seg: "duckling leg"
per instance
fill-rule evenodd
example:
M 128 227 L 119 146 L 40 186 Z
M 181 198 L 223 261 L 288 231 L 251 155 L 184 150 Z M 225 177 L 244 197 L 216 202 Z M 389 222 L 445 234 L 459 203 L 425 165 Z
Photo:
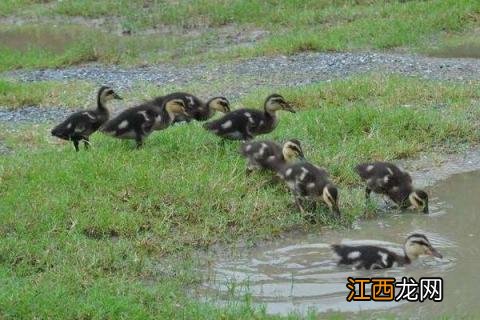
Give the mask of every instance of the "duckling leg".
M 294 195 L 294 200 L 296 205 L 302 214 L 305 214 L 305 210 L 302 205 L 301 202 L 301 198 L 296 195 Z
M 250 140 L 253 140 L 254 138 L 254 137 L 250 132 L 249 128 L 247 127 L 243 133 L 242 134 L 243 141 L 246 142 Z
M 258 163 L 256 163 L 256 161 L 252 159 L 249 159 L 247 164 L 246 173 L 247 176 L 253 172 L 254 170 L 259 169 L 260 169 L 260 167 Z
M 83 139 L 84 145 L 85 150 L 88 150 L 90 146 L 90 142 L 88 137 L 84 137 Z
M 141 135 L 137 135 L 136 140 L 135 138 L 136 142 L 136 148 L 139 149 L 143 146 L 144 140 L 143 142 L 143 137 Z
M 254 139 L 254 136 L 249 133 L 244 133 L 243 136 L 243 142 L 247 142 Z
M 79 140 L 77 139 L 72 139 L 73 144 L 75 148 L 76 152 L 79 152 Z
M 365 190 L 365 198 L 367 202 L 370 198 L 370 195 L 372 191 L 368 186 L 367 186 Z

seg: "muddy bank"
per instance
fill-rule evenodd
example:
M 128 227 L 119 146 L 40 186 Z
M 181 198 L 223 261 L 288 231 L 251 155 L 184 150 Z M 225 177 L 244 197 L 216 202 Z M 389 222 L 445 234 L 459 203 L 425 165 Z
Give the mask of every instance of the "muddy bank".
M 463 173 L 473 171 L 480 170 L 480 147 L 473 147 L 463 152 L 456 154 L 440 154 L 424 155 L 418 158 L 409 160 L 400 161 L 397 163 L 410 171 L 414 180 L 420 186 L 431 186 L 439 181 L 444 180 L 455 174 Z

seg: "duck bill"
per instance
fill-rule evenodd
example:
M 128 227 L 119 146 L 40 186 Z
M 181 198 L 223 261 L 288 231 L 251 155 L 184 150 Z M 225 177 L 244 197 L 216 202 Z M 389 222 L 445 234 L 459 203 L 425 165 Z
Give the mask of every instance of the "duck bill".
M 292 113 L 296 113 L 296 112 L 293 107 L 292 105 L 288 104 L 287 103 L 284 107 L 284 110 L 288 111 Z
M 430 255 L 432 255 L 434 257 L 440 258 L 440 259 L 444 257 L 435 249 L 436 248 L 430 247 Z
M 117 94 L 115 92 L 113 95 L 114 99 L 121 100 L 122 100 L 124 99 Z
M 429 213 L 429 209 L 428 204 L 424 206 L 423 211 L 424 214 L 428 214 Z
M 337 204 L 334 204 L 332 208 L 332 211 L 336 217 L 340 217 L 341 215 L 340 209 L 339 208 Z

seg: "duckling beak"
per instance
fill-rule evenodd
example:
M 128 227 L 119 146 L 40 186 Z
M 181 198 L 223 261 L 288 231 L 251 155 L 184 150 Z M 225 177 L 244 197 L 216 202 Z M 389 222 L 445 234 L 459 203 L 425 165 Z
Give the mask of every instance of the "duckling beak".
M 440 259 L 444 257 L 434 248 L 432 247 L 428 248 L 430 249 L 430 255 L 434 256 L 435 257 L 440 258 Z
M 296 113 L 296 112 L 291 104 L 286 103 L 283 108 L 285 108 L 283 109 L 292 113 Z
M 332 208 L 332 211 L 336 217 L 340 217 L 341 215 L 340 209 L 339 208 L 337 204 L 334 204 Z
M 117 94 L 115 92 L 113 95 L 113 98 L 118 100 L 122 100 L 124 99 Z
M 429 212 L 429 209 L 428 204 L 426 204 L 423 209 L 423 213 L 426 214 L 430 213 Z

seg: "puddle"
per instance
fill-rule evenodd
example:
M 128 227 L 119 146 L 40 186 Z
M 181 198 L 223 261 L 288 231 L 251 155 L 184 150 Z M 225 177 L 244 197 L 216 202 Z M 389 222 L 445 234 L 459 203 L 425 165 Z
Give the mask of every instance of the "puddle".
M 207 280 L 195 292 L 196 296 L 221 304 L 237 300 L 248 293 L 254 303 L 265 307 L 268 313 L 285 315 L 291 312 L 305 313 L 311 310 L 327 315 L 332 312 L 358 315 L 376 318 L 389 315 L 405 318 L 435 318 L 442 315 L 452 315 L 456 317 L 474 316 L 479 313 L 477 286 L 480 281 L 478 270 L 480 259 L 480 244 L 479 237 L 480 215 L 478 211 L 480 204 L 480 171 L 455 175 L 429 188 L 431 196 L 431 214 L 427 215 L 409 213 L 403 214 L 388 214 L 374 220 L 359 222 L 352 230 L 338 231 L 323 231 L 319 234 L 296 235 L 260 248 L 253 249 L 237 257 L 222 258 L 209 264 L 205 272 Z M 423 232 L 445 257 L 441 260 L 430 258 L 422 259 L 407 267 L 375 271 L 353 271 L 348 267 L 337 267 L 328 246 L 336 242 L 370 243 L 385 245 L 400 250 L 406 236 L 413 232 Z M 439 303 L 428 301 L 423 303 L 401 302 L 346 302 L 348 290 L 345 286 L 348 276 L 357 277 L 387 276 L 399 279 L 405 275 L 418 279 L 427 276 L 444 278 L 444 300 Z
M 64 28 L 58 28 L 51 27 L 37 26 L 35 27 L 11 28 L 0 31 L 0 43 L 4 46 L 13 50 L 26 51 L 33 47 L 37 48 L 38 47 L 56 53 L 62 53 L 66 47 L 79 38 L 81 31 L 74 28 L 68 28 L 68 31 Z
M 476 58 L 476 59 L 480 58 L 480 44 L 476 43 L 462 43 L 464 44 L 452 45 L 430 51 L 429 55 L 433 57 L 446 58 Z

